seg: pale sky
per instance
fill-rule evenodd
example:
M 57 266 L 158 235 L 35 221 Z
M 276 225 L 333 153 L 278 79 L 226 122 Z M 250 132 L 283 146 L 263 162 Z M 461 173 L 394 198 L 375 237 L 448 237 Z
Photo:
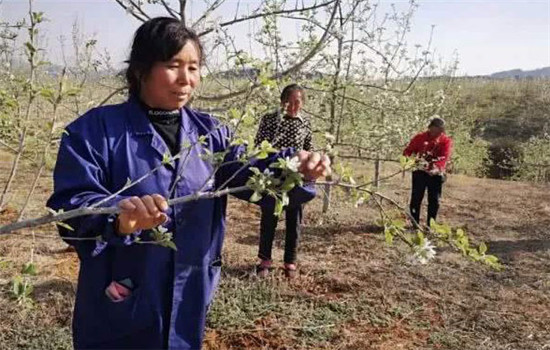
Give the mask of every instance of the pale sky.
M 420 0 L 418 9 L 413 20 L 413 27 L 408 40 L 411 44 L 417 43 L 425 44 L 429 37 L 431 26 L 436 25 L 432 45 L 444 59 L 450 59 L 456 50 L 460 59 L 459 73 L 471 75 L 489 74 L 494 72 L 519 68 L 527 70 L 550 66 L 550 0 L 432 0 L 428 1 Z M 95 35 L 100 47 L 108 50 L 115 64 L 122 64 L 128 52 L 128 47 L 133 33 L 140 23 L 122 10 L 114 0 L 35 0 L 34 11 L 44 11 L 49 22 L 44 25 L 44 35 L 50 48 L 51 61 L 59 60 L 58 38 L 61 34 L 70 39 L 72 24 L 77 19 L 82 30 L 88 35 Z M 12 21 L 26 16 L 28 0 L 0 0 L 0 19 Z M 233 12 L 238 0 L 228 0 L 224 6 L 229 11 Z M 245 1 L 240 0 L 241 6 L 254 7 L 255 1 L 251 0 Z M 405 1 L 385 1 L 380 1 L 383 6 L 393 2 L 402 7 Z M 191 9 L 198 12 L 199 1 L 191 1 L 195 7 Z

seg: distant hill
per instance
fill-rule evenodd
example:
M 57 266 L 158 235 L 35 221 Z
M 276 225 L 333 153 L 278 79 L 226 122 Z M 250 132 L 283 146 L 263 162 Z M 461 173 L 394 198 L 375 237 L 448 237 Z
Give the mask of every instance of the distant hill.
M 512 70 L 499 72 L 489 75 L 490 78 L 502 79 L 503 78 L 550 78 L 550 67 L 546 67 L 538 69 L 525 71 L 520 69 L 516 69 Z

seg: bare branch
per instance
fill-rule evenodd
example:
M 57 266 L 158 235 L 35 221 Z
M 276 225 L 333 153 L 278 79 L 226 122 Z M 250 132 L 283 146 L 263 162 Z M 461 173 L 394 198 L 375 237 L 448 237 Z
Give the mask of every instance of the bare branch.
M 324 44 L 328 37 L 337 12 L 340 4 L 340 0 L 336 0 L 336 2 L 329 21 L 327 25 L 326 29 L 323 35 L 314 48 L 297 64 L 283 72 L 276 78 L 279 78 L 285 76 L 297 71 L 315 55 L 320 49 L 323 44 Z
M 89 215 L 105 215 L 116 214 L 120 212 L 120 208 L 116 206 L 111 207 L 97 208 L 81 208 L 53 215 L 51 214 L 37 218 L 18 222 L 6 225 L 0 227 L 0 234 L 5 234 L 25 228 L 35 227 L 53 222 L 61 222 L 72 218 Z M 242 192 L 249 189 L 247 185 L 213 192 L 201 192 L 168 200 L 168 205 L 170 206 L 203 199 L 211 199 L 235 193 Z
M 143 10 L 141 5 L 137 4 L 132 0 L 128 0 L 129 2 L 133 7 L 135 9 L 143 16 L 148 20 L 150 19 L 150 16 L 146 13 Z
M 125 86 L 117 88 L 113 91 L 98 104 L 98 108 L 100 106 L 102 106 L 106 103 L 114 96 L 124 90 L 127 89 L 127 86 Z
M 18 152 L 18 150 L 9 145 L 5 142 L 2 140 L 0 140 L 0 145 L 6 148 L 15 154 L 19 153 Z M 22 155 L 22 157 L 26 158 L 26 159 L 34 162 L 34 160 L 30 157 L 26 155 Z
M 171 17 L 178 19 L 179 19 L 179 16 L 177 12 L 169 6 L 165 0 L 161 0 L 161 3 Z
M 280 79 L 297 71 L 317 54 L 321 47 L 328 39 L 330 30 L 334 21 L 338 6 L 341 0 L 334 0 L 324 4 L 324 7 L 331 3 L 336 2 L 329 21 L 321 39 L 318 42 L 301 61 L 281 73 L 271 76 L 270 79 Z M 198 96 L 198 100 L 211 101 L 218 101 L 238 96 L 253 90 L 261 86 L 261 83 L 257 82 L 245 88 L 238 91 L 230 92 L 229 93 L 215 96 Z
M 220 26 L 223 27 L 249 20 L 275 15 L 295 13 L 304 12 L 310 10 L 321 8 L 325 7 L 333 3 L 341 1 L 339 0 L 332 0 L 325 2 L 318 5 L 314 5 L 309 7 L 305 7 L 288 10 L 282 10 L 267 12 L 251 15 L 241 18 L 221 23 Z M 199 36 L 203 36 L 208 34 L 214 31 L 214 28 L 211 28 L 199 33 Z
M 185 25 L 186 25 L 185 9 L 186 7 L 187 0 L 179 0 L 180 5 L 179 16 L 180 14 L 180 19 L 184 26 Z
M 215 0 L 209 7 L 201 16 L 201 17 L 196 20 L 192 25 L 191 27 L 194 28 L 197 26 L 204 20 L 213 12 L 226 1 L 224 0 Z
M 130 14 L 137 19 L 142 22 L 144 22 L 148 19 L 142 17 L 136 13 L 135 14 L 134 10 L 125 5 L 123 1 L 121 0 L 115 0 L 126 12 Z

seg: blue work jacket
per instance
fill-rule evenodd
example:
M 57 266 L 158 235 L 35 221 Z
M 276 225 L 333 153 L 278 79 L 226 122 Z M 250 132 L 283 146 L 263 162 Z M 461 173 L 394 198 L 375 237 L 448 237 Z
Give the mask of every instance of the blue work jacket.
M 66 240 L 76 248 L 81 263 L 73 321 L 73 337 L 75 349 L 201 349 L 207 311 L 220 277 L 221 255 L 225 229 L 226 197 L 193 201 L 170 207 L 168 213 L 170 220 L 165 226 L 172 234 L 178 251 L 156 245 L 143 243 L 150 239 L 150 231 L 137 232 L 127 236 L 117 236 L 113 226 L 114 216 L 93 215 L 66 220 L 75 231 L 60 227 L 61 237 L 91 238 L 100 236 L 102 240 Z M 69 210 L 92 205 L 108 197 L 124 187 L 129 179 L 134 181 L 161 165 L 156 172 L 99 206 L 112 206 L 125 198 L 157 193 L 171 199 L 194 193 L 201 188 L 205 191 L 212 190 L 236 174 L 227 187 L 243 186 L 252 172 L 247 169 L 237 173 L 243 163 L 232 162 L 218 170 L 214 178 L 210 176 L 215 166 L 204 155 L 204 146 L 212 152 L 228 151 L 224 161 L 236 160 L 244 150 L 244 146 L 230 147 L 229 130 L 209 115 L 185 107 L 181 109 L 180 144 L 187 148 L 175 162 L 163 165 L 163 160 L 169 153 L 168 147 L 153 127 L 137 100 L 131 98 L 125 103 L 92 109 L 69 125 L 62 138 L 54 174 L 54 192 L 46 205 L 55 210 Z M 117 303 L 107 297 L 105 289 L 113 281 L 123 283 L 132 289 L 132 295 Z M 290 193 L 290 200 L 295 204 L 313 199 L 315 193 L 312 185 L 294 188 Z M 292 155 L 293 150 L 286 149 L 264 161 L 253 161 L 251 165 L 263 169 L 276 158 Z M 250 196 L 249 192 L 237 195 L 244 199 Z M 205 145 L 198 141 L 202 134 Z M 270 205 L 268 200 L 263 200 L 264 205 Z

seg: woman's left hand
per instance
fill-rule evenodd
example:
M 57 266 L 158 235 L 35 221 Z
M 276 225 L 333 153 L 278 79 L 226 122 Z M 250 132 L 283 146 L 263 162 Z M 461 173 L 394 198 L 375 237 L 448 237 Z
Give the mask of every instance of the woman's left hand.
M 316 152 L 310 152 L 302 150 L 303 151 L 298 152 L 297 156 L 300 162 L 298 169 L 299 172 L 303 174 L 305 179 L 309 181 L 314 181 L 321 177 L 327 176 L 331 174 L 331 163 L 330 159 L 327 155 Z

